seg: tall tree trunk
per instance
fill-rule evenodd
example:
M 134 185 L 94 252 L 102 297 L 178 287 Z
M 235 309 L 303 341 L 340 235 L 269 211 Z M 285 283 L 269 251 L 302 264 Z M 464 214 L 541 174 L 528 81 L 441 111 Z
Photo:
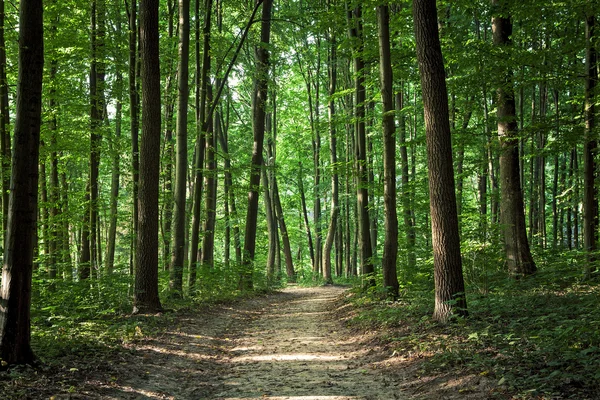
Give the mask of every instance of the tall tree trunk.
M 367 277 L 366 286 L 374 286 L 375 282 L 373 274 L 375 272 L 372 258 L 373 254 L 371 242 L 370 228 L 368 182 L 366 136 L 365 121 L 365 109 L 366 95 L 364 70 L 365 66 L 363 55 L 364 48 L 362 28 L 362 6 L 358 5 L 353 11 L 348 11 L 349 28 L 349 38 L 357 43 L 354 48 L 354 71 L 356 75 L 355 84 L 355 107 L 356 131 L 356 160 L 358 165 L 357 196 L 357 205 L 359 217 L 359 244 L 361 256 L 361 274 Z
M 188 170 L 187 141 L 187 119 L 189 88 L 189 61 L 190 29 L 189 22 L 190 4 L 189 0 L 179 0 L 179 18 L 178 79 L 177 117 L 176 124 L 176 171 L 174 197 L 173 220 L 173 243 L 169 286 L 172 296 L 181 298 L 183 294 L 183 275 L 185 247 L 186 201 L 186 182 Z
M 91 22 L 91 58 L 90 81 L 90 94 L 91 106 L 90 113 L 91 119 L 89 188 L 90 192 L 89 233 L 90 237 L 90 268 L 93 273 L 99 271 L 99 255 L 96 247 L 99 240 L 97 235 L 98 209 L 98 189 L 101 144 L 102 140 L 102 129 L 104 118 L 105 101 L 104 97 L 105 75 L 104 57 L 105 15 L 104 0 L 92 0 Z
M 169 57 L 165 79 L 164 90 L 164 119 L 165 131 L 164 136 L 164 170 L 163 174 L 164 178 L 164 191 L 162 203 L 162 239 L 163 245 L 162 258 L 163 270 L 170 270 L 172 253 L 171 249 L 174 201 L 173 184 L 173 166 L 175 162 L 173 137 L 174 129 L 175 102 L 179 100 L 175 98 L 173 87 L 173 83 L 179 70 L 174 68 L 174 57 Z M 175 36 L 175 9 L 178 4 L 173 0 L 167 0 L 168 26 L 168 38 L 171 39 Z M 189 22 L 188 23 L 188 50 L 185 55 L 188 59 L 189 65 Z M 187 17 L 189 21 L 189 0 Z M 177 60 L 181 60 L 181 55 L 178 54 Z M 177 29 L 181 33 L 181 26 Z M 177 52 L 179 49 L 179 42 L 177 48 Z
M 159 226 L 158 215 L 160 147 L 161 124 L 160 82 L 158 11 L 159 0 L 140 0 L 140 41 L 142 93 L 141 106 L 143 111 L 142 118 L 142 138 L 140 152 L 139 196 L 138 201 L 139 212 L 137 250 L 137 256 L 138 262 L 135 277 L 134 304 L 133 313 L 152 313 L 162 310 L 158 293 L 158 230 Z
M 377 10 L 380 64 L 380 80 L 383 109 L 383 138 L 384 192 L 385 222 L 385 234 L 382 261 L 383 285 L 391 299 L 397 299 L 399 294 L 399 285 L 396 266 L 398 247 L 398 222 L 396 208 L 396 154 L 395 141 L 396 137 L 394 116 L 393 79 L 390 46 L 389 17 L 389 7 L 384 5 L 378 5 Z
M 196 277 L 198 260 L 199 238 L 201 219 L 201 208 L 203 185 L 203 174 L 206 140 L 205 124 L 207 116 L 206 112 L 209 80 L 209 75 L 211 67 L 211 56 L 210 49 L 212 9 L 213 0 L 205 0 L 205 19 L 202 31 L 203 41 L 202 68 L 200 70 L 198 61 L 199 53 L 198 47 L 200 42 L 197 40 L 196 51 L 196 64 L 197 70 L 196 75 L 200 77 L 197 81 L 196 98 L 196 119 L 197 133 L 195 153 L 194 172 L 194 187 L 193 200 L 192 223 L 189 254 L 189 266 L 190 270 L 189 281 L 189 290 L 191 294 L 195 291 Z M 197 15 L 198 3 L 200 0 L 196 0 L 196 13 Z
M 587 261 L 585 267 L 585 274 L 588 278 L 596 269 L 597 256 L 593 253 L 597 250 L 599 221 L 598 200 L 598 192 L 596 180 L 598 174 L 597 170 L 596 155 L 598 147 L 597 140 L 597 133 L 595 132 L 596 120 L 595 92 L 598 78 L 596 49 L 594 44 L 596 28 L 595 15 L 586 15 L 586 69 L 587 73 L 585 83 L 585 131 L 584 162 L 584 215 L 583 219 L 584 247 L 587 254 Z
M 334 33 L 330 33 L 329 43 L 330 42 L 328 66 L 329 80 L 328 122 L 330 137 L 330 151 L 331 185 L 332 190 L 331 199 L 331 207 L 330 220 L 326 238 L 324 242 L 322 268 L 323 266 L 323 276 L 325 283 L 333 284 L 331 261 L 331 253 L 334 240 L 336 236 L 337 221 L 339 213 L 339 170 L 337 156 L 337 134 L 335 118 L 336 111 L 334 95 L 337 89 L 337 58 L 336 53 L 337 41 Z
M 118 71 L 116 81 L 116 98 L 115 131 L 113 136 L 109 143 L 109 151 L 112 157 L 112 170 L 111 185 L 110 208 L 110 220 L 107 243 L 106 250 L 106 257 L 105 261 L 107 275 L 113 273 L 114 263 L 116 238 L 117 224 L 117 211 L 120 180 L 120 154 L 118 150 L 120 148 L 119 144 L 121 135 L 122 117 L 122 87 L 123 83 L 121 71 Z
M 497 91 L 497 106 L 498 134 L 501 148 L 500 163 L 500 175 L 502 195 L 501 200 L 501 215 L 504 237 L 507 267 L 510 274 L 516 277 L 532 274 L 537 270 L 530 251 L 525 224 L 523 197 L 519 168 L 518 141 L 517 123 L 515 113 L 515 103 L 511 68 L 498 71 L 501 79 Z M 494 45 L 501 50 L 511 45 L 512 23 L 509 15 L 505 11 L 503 14 L 494 16 L 492 21 Z M 498 0 L 492 0 L 493 5 L 498 5 Z
M 270 188 L 269 181 L 267 174 L 267 166 L 265 165 L 261 172 L 261 176 L 263 184 L 263 194 L 265 209 L 266 220 L 268 236 L 268 250 L 266 268 L 267 284 L 272 284 L 274 280 L 276 265 L 275 267 L 278 234 L 277 229 L 277 224 L 274 213 L 273 201 Z
M 2 194 L 1 198 L 2 202 L 2 215 L 3 239 L 5 239 L 7 224 L 9 200 L 9 193 L 11 173 L 11 138 L 9 130 L 10 121 L 9 108 L 9 88 L 7 78 L 7 63 L 5 33 L 5 0 L 0 0 L 0 152 L 2 177 L 1 175 Z
M 30 343 L 30 316 L 33 257 L 35 241 L 38 188 L 38 171 L 41 117 L 42 83 L 44 56 L 43 33 L 43 5 L 41 0 L 21 0 L 19 4 L 19 70 L 14 138 L 15 144 L 11 178 L 8 220 L 5 244 L 6 244 L 0 296 L 0 358 L 4 365 L 32 363 L 35 359 Z
M 435 298 L 435 307 L 433 318 L 438 321 L 447 322 L 453 314 L 467 316 L 467 307 L 462 270 L 458 221 L 453 171 L 451 136 L 449 120 L 448 102 L 443 59 L 438 31 L 436 4 L 435 0 L 414 0 L 413 5 L 413 13 L 417 55 L 421 80 L 426 131 L 429 175 L 430 207 L 434 264 Z
M 131 148 L 132 148 L 132 197 L 133 201 L 132 210 L 132 235 L 130 261 L 130 273 L 132 276 L 136 268 L 137 260 L 137 251 L 136 246 L 137 242 L 138 228 L 137 222 L 139 218 L 138 205 L 137 201 L 139 184 L 139 94 L 138 70 L 139 72 L 138 41 L 137 10 L 137 0 L 132 0 L 129 9 L 129 83 L 130 113 Z
M 221 128 L 219 114 L 217 111 L 214 126 L 210 115 L 206 117 L 211 119 L 207 123 L 205 146 L 206 167 L 205 180 L 206 193 L 205 202 L 205 217 L 203 229 L 203 239 L 200 265 L 211 268 L 214 266 L 214 241 L 216 221 L 217 193 L 217 167 L 216 158 L 217 146 L 216 135 Z M 210 86 L 208 88 L 209 94 L 208 98 L 212 100 L 212 90 Z
M 258 195 L 260 187 L 260 172 L 263 162 L 262 154 L 265 129 L 265 119 L 267 102 L 269 69 L 269 54 L 268 45 L 270 41 L 272 0 L 263 0 L 260 42 L 255 48 L 256 60 L 256 72 L 252 105 L 253 111 L 253 138 L 254 142 L 252 156 L 250 178 L 250 185 L 248 197 L 242 271 L 239 284 L 240 289 L 252 289 L 253 285 L 252 275 L 255 253 L 258 207 Z

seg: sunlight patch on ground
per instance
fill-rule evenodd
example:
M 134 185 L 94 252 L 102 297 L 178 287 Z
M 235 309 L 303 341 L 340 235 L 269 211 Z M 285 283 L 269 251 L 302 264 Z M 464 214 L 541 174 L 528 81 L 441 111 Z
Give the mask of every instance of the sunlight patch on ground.
M 155 399 L 175 399 L 175 398 L 171 396 L 165 397 L 165 393 L 159 393 L 141 389 L 137 389 L 129 386 L 123 386 L 119 388 L 124 392 L 129 393 L 134 393 L 145 396 L 146 398 Z
M 237 362 L 260 361 L 334 361 L 345 360 L 347 357 L 340 355 L 327 355 L 305 354 L 272 354 L 270 355 L 250 356 L 236 357 L 231 361 L 235 363 Z
M 136 350 L 145 350 L 154 352 L 158 353 L 175 355 L 180 357 L 187 358 L 195 360 L 202 359 L 214 359 L 214 356 L 207 355 L 196 353 L 192 353 L 188 351 L 184 351 L 150 346 L 139 346 Z
M 365 399 L 364 397 L 346 396 L 289 396 L 279 397 L 264 396 L 260 397 L 227 397 L 222 400 L 260 400 L 264 399 L 273 400 L 360 400 Z

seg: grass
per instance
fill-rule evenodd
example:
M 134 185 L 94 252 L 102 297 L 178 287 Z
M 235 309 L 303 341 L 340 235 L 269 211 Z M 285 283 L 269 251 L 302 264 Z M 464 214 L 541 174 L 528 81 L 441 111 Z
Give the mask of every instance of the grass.
M 535 276 L 516 281 L 508 279 L 501 274 L 487 276 L 489 288 L 482 294 L 477 284 L 469 284 L 467 291 L 470 317 L 447 325 L 436 324 L 430 317 L 433 309 L 433 292 L 430 284 L 413 284 L 406 288 L 400 301 L 393 303 L 382 301 L 378 293 L 364 294 L 357 290 L 350 299 L 358 311 L 350 323 L 368 329 L 379 328 L 384 332 L 383 339 L 391 344 L 398 354 L 419 353 L 423 356 L 422 373 L 453 370 L 464 370 L 496 379 L 498 387 L 518 398 L 536 399 L 565 398 L 594 398 L 600 390 L 600 310 L 597 303 L 600 298 L 600 286 L 597 280 L 581 281 L 581 270 L 570 265 L 558 262 L 543 266 Z

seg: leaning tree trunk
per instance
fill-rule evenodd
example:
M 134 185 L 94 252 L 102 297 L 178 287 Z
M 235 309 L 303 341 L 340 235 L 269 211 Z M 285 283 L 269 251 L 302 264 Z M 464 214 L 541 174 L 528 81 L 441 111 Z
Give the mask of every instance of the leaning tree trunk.
M 256 67 L 255 84 L 253 96 L 253 131 L 254 141 L 251 164 L 250 183 L 248 198 L 242 268 L 239 284 L 240 289 L 251 289 L 253 285 L 252 275 L 255 252 L 260 178 L 263 161 L 262 155 L 265 129 L 265 121 L 268 89 L 269 67 L 269 56 L 268 45 L 270 41 L 272 0 L 264 0 L 263 4 L 260 43 L 255 49 L 256 57 Z
M 521 185 L 519 166 L 517 120 L 516 120 L 514 92 L 512 84 L 512 71 L 508 68 L 500 72 L 502 80 L 497 90 L 497 107 L 498 133 L 501 148 L 500 163 L 501 197 L 501 220 L 504 232 L 506 259 L 509 273 L 516 277 L 532 274 L 537 270 L 531 254 L 527 237 L 524 212 L 523 195 Z M 494 43 L 499 49 L 503 49 L 511 44 L 510 36 L 512 32 L 512 25 L 510 16 L 494 16 L 492 21 Z M 493 0 L 493 4 L 497 4 L 499 0 Z
M 142 138 L 140 150 L 140 169 L 138 206 L 139 212 L 137 250 L 137 256 L 138 264 L 135 272 L 134 313 L 150 313 L 162 310 L 158 292 L 158 244 L 159 210 L 158 204 L 159 194 L 159 173 L 160 151 L 161 121 L 160 86 L 158 18 L 158 0 L 141 0 L 140 5 L 140 33 L 142 96 Z
M 380 5 L 377 9 L 380 63 L 380 72 L 381 94 L 383 106 L 383 137 L 384 195 L 385 219 L 385 234 L 382 261 L 383 285 L 391 298 L 396 299 L 399 294 L 399 285 L 396 266 L 398 247 L 398 222 L 396 208 L 396 179 L 395 132 L 393 86 L 393 78 L 390 47 L 389 16 L 388 6 Z
M 13 157 L 8 219 L 5 244 L 5 252 L 0 301 L 0 357 L 2 365 L 21 364 L 31 364 L 35 359 L 30 343 L 30 312 L 34 246 L 35 242 L 38 189 L 38 169 L 41 119 L 42 83 L 44 57 L 43 46 L 43 5 L 41 0 L 21 0 L 19 6 L 19 73 L 17 87 L 17 99 L 14 137 L 15 141 L 15 152 Z
M 449 119 L 448 100 L 443 59 L 438 31 L 436 4 L 435 0 L 414 0 L 413 5 L 413 14 L 418 64 L 421 77 L 426 134 L 429 175 L 430 208 L 432 231 L 432 243 L 434 260 L 435 306 L 433 317 L 437 321 L 446 322 L 454 315 L 467 316 L 467 306 L 463 279 L 453 166 L 451 136 Z

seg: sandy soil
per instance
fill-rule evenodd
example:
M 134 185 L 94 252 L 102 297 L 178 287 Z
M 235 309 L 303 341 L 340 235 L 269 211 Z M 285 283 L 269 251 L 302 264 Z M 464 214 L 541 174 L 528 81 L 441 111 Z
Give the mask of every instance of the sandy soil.
M 71 380 L 46 379 L 47 387 L 30 391 L 26 398 L 79 399 L 150 399 L 275 400 L 384 400 L 409 399 L 487 399 L 489 392 L 486 382 L 467 376 L 419 376 L 414 362 L 410 362 L 378 345 L 369 334 L 350 332 L 339 319 L 340 310 L 336 310 L 336 299 L 343 294 L 343 288 L 329 286 L 316 288 L 290 288 L 278 293 L 226 306 L 218 306 L 199 312 L 178 315 L 173 326 L 157 337 L 148 337 L 127 345 L 127 351 L 117 353 L 106 361 L 106 365 L 75 372 L 78 376 Z M 31 386 L 42 384 L 45 380 L 38 376 Z

